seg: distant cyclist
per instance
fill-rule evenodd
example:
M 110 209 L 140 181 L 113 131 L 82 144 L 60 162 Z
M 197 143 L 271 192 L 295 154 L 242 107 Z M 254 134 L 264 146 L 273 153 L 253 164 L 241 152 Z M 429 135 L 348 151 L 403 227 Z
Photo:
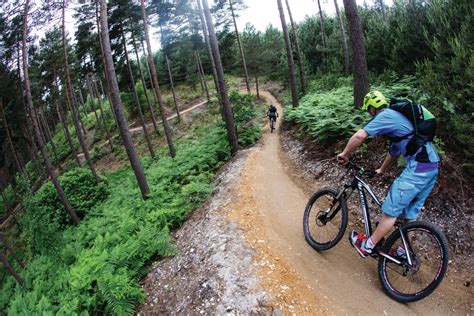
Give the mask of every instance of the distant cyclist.
M 267 116 L 269 117 L 269 120 L 274 119 L 275 122 L 278 116 L 279 116 L 278 113 L 277 108 L 272 104 L 271 104 L 267 112 Z
M 404 115 L 391 106 L 380 91 L 372 91 L 365 96 L 362 109 L 368 111 L 373 118 L 364 128 L 359 130 L 351 137 L 342 153 L 336 156 L 339 163 L 348 163 L 350 154 L 358 148 L 368 136 L 387 136 L 391 141 L 389 152 L 381 166 L 376 172 L 381 175 L 394 161 L 400 155 L 404 157 L 407 163 L 404 170 L 392 184 L 388 194 L 382 205 L 382 219 L 371 237 L 352 231 L 350 238 L 352 244 L 362 257 L 372 254 L 375 247 L 391 229 L 399 216 L 402 215 L 405 220 L 410 221 L 416 219 L 426 199 L 433 188 L 437 179 L 439 158 L 431 141 L 422 142 L 414 153 L 410 153 L 411 139 L 418 136 L 411 121 Z M 432 118 L 432 114 L 420 105 L 425 117 Z

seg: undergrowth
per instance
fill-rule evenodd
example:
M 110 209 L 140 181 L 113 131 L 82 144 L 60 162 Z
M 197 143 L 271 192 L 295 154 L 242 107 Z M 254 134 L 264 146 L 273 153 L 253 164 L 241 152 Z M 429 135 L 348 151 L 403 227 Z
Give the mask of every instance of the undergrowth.
M 83 218 L 79 226 L 68 225 L 67 216 L 59 204 L 50 184 L 45 185 L 36 196 L 27 202 L 27 211 L 20 223 L 25 241 L 29 246 L 26 251 L 27 268 L 20 273 L 27 283 L 24 288 L 17 286 L 9 275 L 2 278 L 0 300 L 0 309 L 12 315 L 64 314 L 71 315 L 105 314 L 124 315 L 132 314 L 137 303 L 143 302 L 145 295 L 138 282 L 146 273 L 149 262 L 156 254 L 162 257 L 176 254 L 176 249 L 170 240 L 169 231 L 183 223 L 192 209 L 200 205 L 213 191 L 213 174 L 231 156 L 224 126 L 220 120 L 207 123 L 202 123 L 194 127 L 191 136 L 177 142 L 177 156 L 173 159 L 168 156 L 166 147 L 158 150 L 158 160 L 142 159 L 151 193 L 147 200 L 142 199 L 133 173 L 130 168 L 109 174 L 103 183 L 98 185 L 91 181 L 88 170 L 75 169 L 59 178 L 71 201 Z M 235 96 L 233 102 L 239 135 L 246 145 L 255 142 L 259 134 L 252 126 L 256 114 L 250 98 Z

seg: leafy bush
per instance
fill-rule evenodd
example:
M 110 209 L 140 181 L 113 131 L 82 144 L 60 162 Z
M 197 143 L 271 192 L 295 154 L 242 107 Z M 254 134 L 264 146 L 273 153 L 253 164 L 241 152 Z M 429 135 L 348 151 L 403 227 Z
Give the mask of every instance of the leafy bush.
M 54 243 L 54 238 L 71 223 L 70 217 L 59 198 L 55 189 L 51 182 L 46 182 L 38 191 L 36 195 L 26 200 L 26 207 L 27 211 L 25 215 L 21 220 L 25 239 L 31 253 L 38 253 L 49 248 L 48 246 Z M 77 212 L 78 216 L 82 218 L 95 207 L 95 205 L 107 198 L 109 190 L 106 183 L 102 182 L 97 184 L 94 178 L 89 170 L 78 168 L 71 170 L 58 178 L 71 204 Z M 42 231 L 42 235 L 37 233 Z
M 257 116 L 256 106 L 252 96 L 248 94 L 240 94 L 236 91 L 233 91 L 230 96 L 230 101 L 233 105 L 234 121 L 236 125 L 239 143 L 239 145 L 244 146 L 248 146 L 253 144 L 260 138 L 261 134 L 261 128 L 259 123 L 255 120 Z
M 284 119 L 288 121 L 292 121 L 300 125 L 300 128 L 308 133 L 322 143 L 327 144 L 332 144 L 339 140 L 348 138 L 367 120 L 367 116 L 361 111 L 352 107 L 353 101 L 352 88 L 348 86 L 344 86 L 339 88 L 325 92 L 319 93 L 311 93 L 302 98 L 298 107 L 294 108 L 287 108 L 285 112 Z
M 132 314 L 136 304 L 143 301 L 144 294 L 137 280 L 146 273 L 146 264 L 155 255 L 167 256 L 177 253 L 170 241 L 169 229 L 181 225 L 191 210 L 202 203 L 213 191 L 212 179 L 214 172 L 231 156 L 225 129 L 220 122 L 204 123 L 194 129 L 193 135 L 176 143 L 177 155 L 173 160 L 166 153 L 168 148 L 162 148 L 157 156 L 162 157 L 159 161 L 148 159 L 142 161 L 151 191 L 148 199 L 142 200 L 133 172 L 130 168 L 107 175 L 109 195 L 101 187 L 94 184 L 86 170 L 76 169 L 66 174 L 60 179 L 68 196 L 76 207 L 85 211 L 91 207 L 79 226 L 64 226 L 66 218 L 51 185 L 45 185 L 27 205 L 28 211 L 22 223 L 25 241 L 36 248 L 30 251 L 31 259 L 22 275 L 28 284 L 23 290 L 16 286 L 9 303 L 5 297 L 0 296 L 0 310 L 6 310 L 13 315 L 61 314 L 76 315 L 82 313 L 125 315 Z M 13 283 L 10 276 L 2 282 L 1 293 L 12 293 Z M 243 110 L 237 117 L 243 125 L 254 116 Z

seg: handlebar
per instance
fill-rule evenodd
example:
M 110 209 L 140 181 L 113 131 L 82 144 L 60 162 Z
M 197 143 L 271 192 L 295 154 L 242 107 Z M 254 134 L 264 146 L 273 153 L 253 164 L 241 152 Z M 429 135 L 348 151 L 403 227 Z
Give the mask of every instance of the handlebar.
M 357 165 L 350 161 L 345 165 L 348 170 L 352 170 L 356 171 L 359 175 L 364 176 L 366 176 L 370 178 L 371 178 L 378 174 L 372 169 L 365 169 L 362 167 L 357 166 Z

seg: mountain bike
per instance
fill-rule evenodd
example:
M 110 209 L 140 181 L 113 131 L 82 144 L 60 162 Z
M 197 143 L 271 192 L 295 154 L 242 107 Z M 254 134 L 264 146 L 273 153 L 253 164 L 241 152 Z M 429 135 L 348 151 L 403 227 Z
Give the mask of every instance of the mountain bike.
M 417 221 L 405 223 L 398 219 L 392 232 L 385 241 L 380 242 L 371 256 L 378 259 L 378 273 L 384 292 L 394 300 L 405 303 L 418 301 L 431 294 L 441 282 L 446 273 L 449 259 L 447 239 L 436 225 L 427 222 Z M 363 218 L 365 233 L 367 237 L 371 236 L 372 230 L 367 195 L 380 209 L 381 203 L 367 183 L 363 180 L 363 176 L 373 177 L 376 171 L 366 170 L 350 162 L 346 165 L 349 172 L 353 172 L 352 180 L 344 185 L 339 191 L 329 188 L 322 189 L 315 193 L 309 200 L 305 209 L 303 222 L 305 239 L 310 246 L 319 251 L 327 250 L 335 246 L 343 236 L 348 224 L 348 212 L 347 201 L 353 192 L 357 191 Z
M 270 123 L 271 133 L 273 133 L 273 131 L 275 128 L 276 120 L 276 116 L 271 116 L 270 114 L 269 118 L 270 116 Z

